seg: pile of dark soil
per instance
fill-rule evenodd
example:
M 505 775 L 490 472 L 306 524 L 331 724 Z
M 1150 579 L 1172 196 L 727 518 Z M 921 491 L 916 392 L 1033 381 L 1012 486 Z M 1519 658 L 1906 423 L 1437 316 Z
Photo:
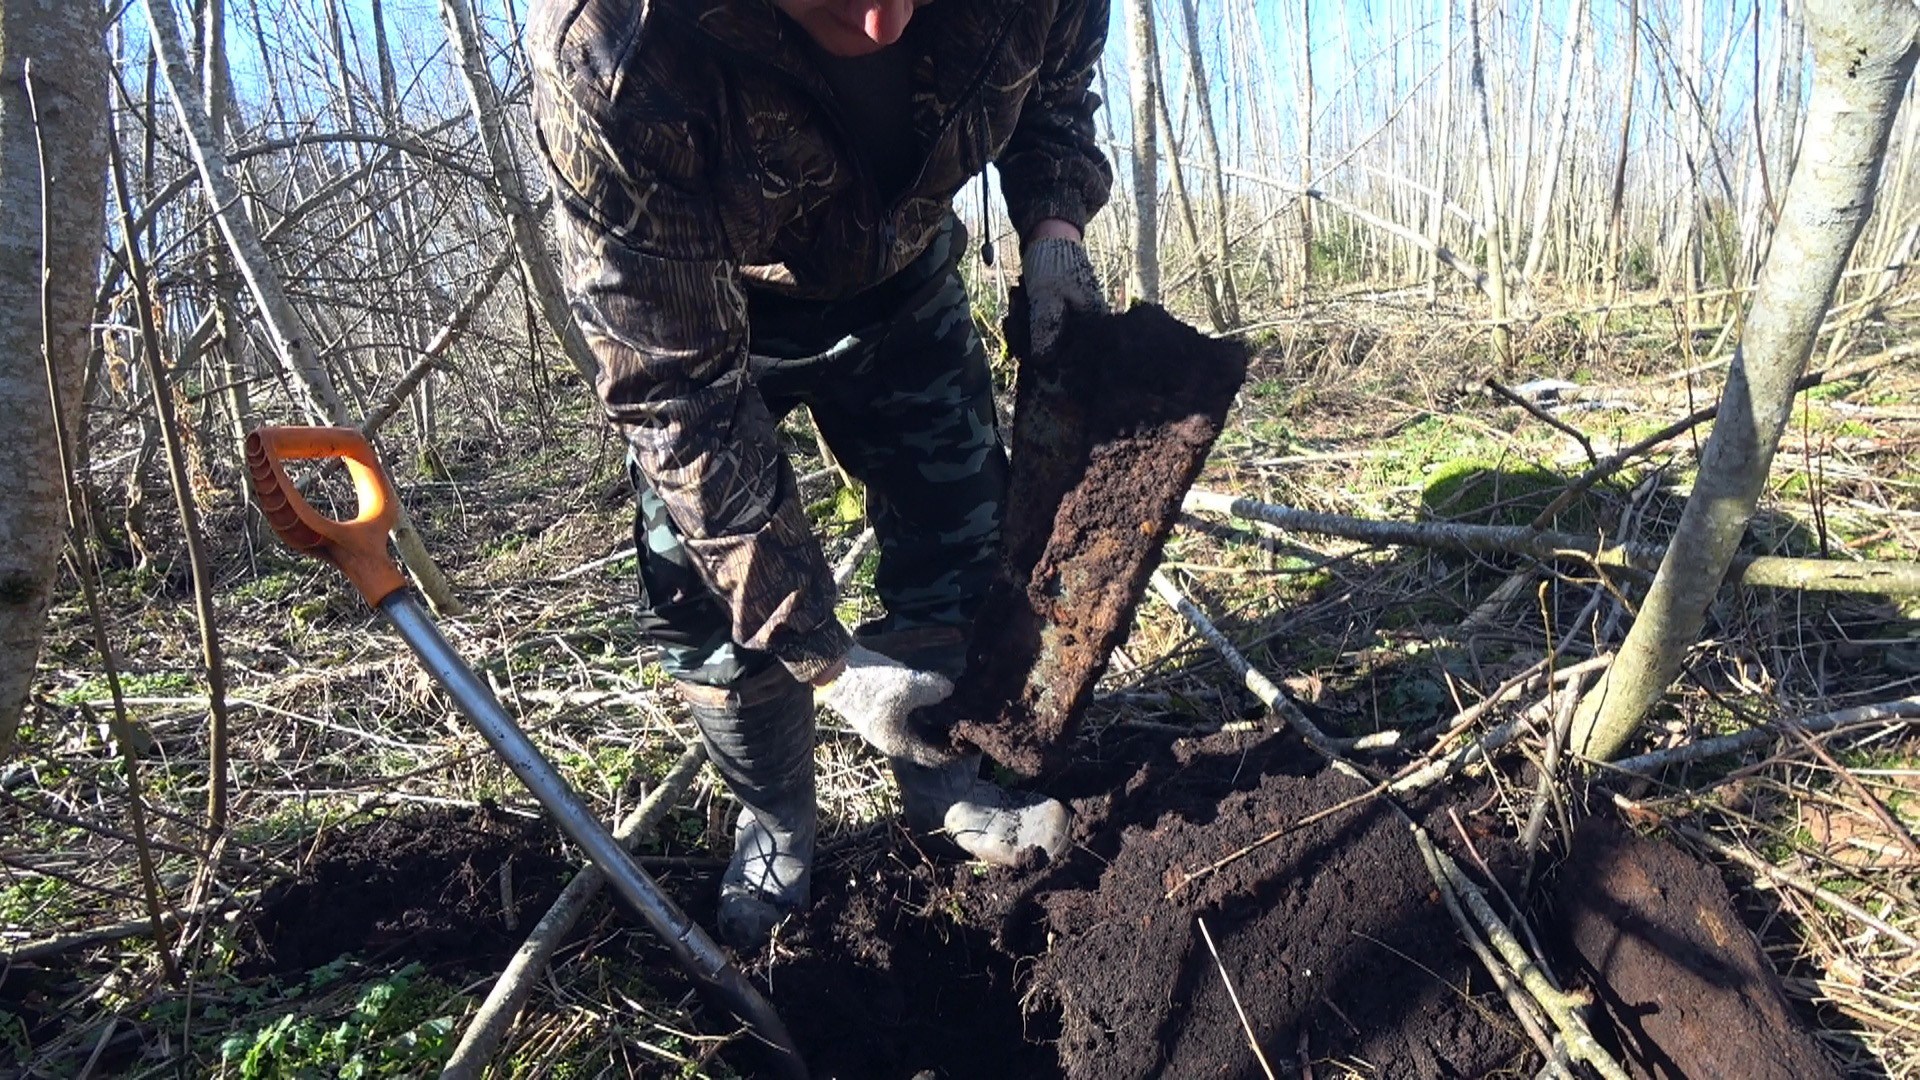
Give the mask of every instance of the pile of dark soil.
M 840 868 L 820 876 L 821 898 L 770 974 L 775 1000 L 821 1076 L 1065 1077 L 1258 1076 L 1260 1071 L 1197 922 L 1204 920 L 1267 1059 L 1278 1071 L 1298 1059 L 1394 1062 L 1387 1076 L 1480 1077 L 1524 1062 L 1523 1044 L 1499 1021 L 1504 1005 L 1477 999 L 1483 984 L 1432 889 L 1405 826 L 1380 808 L 1357 808 L 1282 837 L 1167 896 L 1187 873 L 1362 791 L 1365 785 L 1324 770 L 1286 739 L 1223 734 L 1187 744 L 1140 744 L 1125 759 L 1068 773 L 1054 787 L 1076 789 L 1076 847 L 1061 863 L 1033 874 L 992 873 L 899 858 Z
M 1572 857 L 1562 869 L 1556 895 L 1564 971 L 1590 985 L 1609 1023 L 1600 1033 L 1636 1076 L 1670 1080 L 1836 1080 L 1839 1074 L 1795 1016 L 1767 959 L 1733 908 L 1720 875 L 1667 843 L 1638 837 L 1608 818 L 1591 818 L 1576 831 Z
M 560 855 L 556 832 L 543 824 L 482 808 L 476 811 L 432 811 L 379 817 L 366 825 L 327 832 L 298 879 L 270 889 L 262 898 L 254 924 L 266 953 L 259 966 L 280 972 L 305 971 L 352 952 L 372 964 L 398 957 L 430 963 L 445 961 L 484 970 L 511 955 L 570 878 L 574 865 Z
M 1253 1043 L 1276 1073 L 1440 1078 L 1530 1075 L 1537 1057 L 1464 947 L 1398 814 L 1369 800 L 1299 828 L 1300 820 L 1350 800 L 1366 785 L 1325 768 L 1288 736 L 1224 734 L 1188 741 L 1147 734 L 1113 741 L 1047 783 L 1075 807 L 1075 847 L 1045 869 L 985 871 L 932 850 L 937 841 L 896 831 L 826 858 L 815 872 L 815 906 L 784 925 L 769 951 L 747 961 L 822 1079 L 980 1077 L 1020 1080 L 1261 1076 Z M 1713 871 L 1671 848 L 1592 827 L 1575 841 L 1576 859 L 1560 873 L 1558 920 L 1545 936 L 1566 942 L 1561 972 L 1594 989 L 1606 1035 L 1641 1077 L 1833 1076 L 1801 1029 Z M 548 830 L 486 812 L 398 817 L 331 834 L 301 880 L 265 899 L 257 921 L 278 969 L 303 969 L 352 951 L 370 959 L 439 961 L 481 975 L 495 973 L 569 873 Z M 1415 809 L 1438 842 L 1469 862 L 1455 817 L 1496 873 L 1509 878 L 1519 859 L 1501 823 L 1460 802 Z M 686 987 L 664 951 L 629 917 L 631 957 L 655 987 Z M 695 917 L 711 926 L 712 878 L 678 876 L 662 882 Z M 725 1054 L 747 1076 L 762 1064 L 744 1041 Z M 512 865 L 514 928 L 500 899 L 500 873 Z

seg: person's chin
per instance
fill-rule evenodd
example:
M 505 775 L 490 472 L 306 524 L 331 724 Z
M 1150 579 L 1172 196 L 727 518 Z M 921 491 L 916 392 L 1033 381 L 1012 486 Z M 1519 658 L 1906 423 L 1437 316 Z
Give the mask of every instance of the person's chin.
M 887 46 L 866 35 L 862 28 L 850 25 L 830 15 L 824 15 L 807 28 L 816 42 L 825 52 L 836 57 L 851 58 L 870 55 L 879 51 Z

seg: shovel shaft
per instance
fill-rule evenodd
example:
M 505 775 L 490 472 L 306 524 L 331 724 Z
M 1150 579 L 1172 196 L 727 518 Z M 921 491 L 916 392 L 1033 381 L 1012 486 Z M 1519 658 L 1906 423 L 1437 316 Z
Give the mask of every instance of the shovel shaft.
M 704 931 L 660 889 L 545 758 L 443 636 L 386 554 L 387 534 L 398 518 L 398 502 L 373 448 L 356 429 L 260 428 L 246 440 L 246 458 L 256 499 L 277 533 L 289 546 L 337 565 L 404 638 L 432 677 L 449 691 L 486 741 L 627 902 L 638 911 L 701 988 L 733 1012 L 773 1052 L 781 1076 L 806 1080 L 807 1072 L 793 1040 L 774 1009 Z M 313 509 L 284 474 L 283 459 L 344 459 L 357 493 L 358 513 L 350 520 L 331 519 Z
M 412 591 L 404 589 L 390 594 L 378 607 L 432 676 L 446 690 L 512 772 L 553 817 L 565 835 L 581 847 L 619 895 L 637 910 L 665 943 L 685 970 L 736 1013 L 782 1060 L 783 1073 L 800 1078 L 807 1076 L 796 1046 L 778 1015 L 719 947 L 641 868 L 507 713 L 489 689 L 449 644 Z

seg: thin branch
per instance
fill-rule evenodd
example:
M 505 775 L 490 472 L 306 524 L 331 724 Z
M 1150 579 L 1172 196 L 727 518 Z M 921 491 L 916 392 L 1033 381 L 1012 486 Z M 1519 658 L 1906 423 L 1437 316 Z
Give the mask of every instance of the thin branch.
M 1248 1042 L 1267 1080 L 1276 1080 L 1275 1074 L 1265 1055 L 1233 984 L 1220 957 L 1214 942 L 1203 918 L 1196 917 L 1196 922 L 1209 952 L 1213 959 Z
M 1187 494 L 1183 509 L 1227 514 L 1241 519 L 1261 521 L 1281 528 L 1340 537 L 1368 544 L 1410 546 L 1479 554 L 1517 554 L 1544 560 L 1579 558 L 1595 566 L 1618 567 L 1651 574 L 1658 569 L 1666 547 L 1647 543 L 1610 543 L 1604 538 L 1538 530 L 1528 526 L 1485 526 L 1451 522 L 1416 523 L 1375 520 L 1312 512 L 1196 489 Z M 1846 561 L 1743 555 L 1735 557 L 1725 580 L 1727 584 L 1816 591 L 1920 596 L 1920 563 L 1868 560 Z
M 521 1011 L 554 954 L 606 881 L 600 868 L 590 864 L 578 871 L 507 965 L 468 1026 L 441 1075 L 441 1080 L 474 1080 L 482 1073 L 515 1016 Z M 630 851 L 655 828 L 662 817 L 684 794 L 706 759 L 704 745 L 697 740 L 689 745 L 658 785 L 616 829 L 613 837 Z

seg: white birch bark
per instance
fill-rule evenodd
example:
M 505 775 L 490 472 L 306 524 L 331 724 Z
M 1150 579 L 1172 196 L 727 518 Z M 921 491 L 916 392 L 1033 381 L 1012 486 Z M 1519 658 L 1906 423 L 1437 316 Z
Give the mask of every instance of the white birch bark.
M 305 392 L 308 409 L 315 420 L 337 426 L 353 426 L 353 421 L 316 352 L 262 245 L 210 125 L 197 81 L 186 64 L 186 53 L 171 7 L 155 8 L 157 0 L 142 0 L 154 49 L 213 214 L 256 303 L 273 345 Z M 392 536 L 399 555 L 419 587 L 437 612 L 453 615 L 463 610 L 445 577 L 429 555 L 402 502 Z
M 542 315 L 559 340 L 567 358 L 588 386 L 594 385 L 597 368 L 591 349 L 572 317 L 553 258 L 548 255 L 519 164 L 506 132 L 501 104 L 487 67 L 483 42 L 467 0 L 440 0 L 440 11 L 459 62 L 474 117 L 493 172 L 493 178 L 516 252 Z
M 32 682 L 58 558 L 67 534 L 62 475 L 49 383 L 49 364 L 60 393 L 66 429 L 76 435 L 104 218 L 107 63 L 101 8 L 92 2 L 24 3 L 0 1 L 0 417 L 7 436 L 0 440 L 0 761 L 7 756 Z M 23 74 L 29 60 L 45 145 L 49 187 L 60 194 L 47 208 L 46 299 L 52 324 L 44 324 L 40 268 L 43 232 L 40 157 Z M 43 357 L 43 333 L 53 355 Z
M 1230 325 L 1236 325 L 1241 321 L 1229 250 L 1229 210 L 1225 189 L 1222 152 L 1219 145 L 1207 71 L 1198 24 L 1198 0 L 1183 0 L 1180 6 L 1184 23 L 1188 68 L 1194 92 L 1203 149 L 1214 209 L 1212 237 L 1213 260 L 1224 319 Z
M 1698 477 L 1663 563 L 1612 668 L 1579 705 L 1571 744 L 1590 758 L 1616 757 L 1676 675 L 1698 635 L 1763 489 L 1776 447 L 1791 413 L 1793 393 L 1843 270 L 1871 211 L 1893 121 L 1920 53 L 1920 10 L 1909 0 L 1825 0 L 1807 5 L 1806 20 L 1814 52 L 1814 81 L 1806 123 L 1805 149 L 1787 187 L 1780 221 L 1729 374 L 1715 426 L 1702 454 Z
M 1494 144 L 1484 54 L 1484 18 L 1480 0 L 1469 0 L 1470 49 L 1470 80 L 1474 92 L 1478 124 L 1478 157 L 1487 256 L 1486 261 L 1493 327 L 1492 336 L 1496 361 L 1503 366 L 1509 361 L 1511 349 L 1511 330 L 1507 323 L 1508 304 L 1499 176 L 1494 163 Z
M 1298 121 L 1300 151 L 1301 189 L 1309 192 L 1313 187 L 1313 141 L 1314 97 L 1311 22 L 1311 0 L 1300 0 L 1300 31 Z M 1299 203 L 1300 225 L 1300 285 L 1303 295 L 1310 282 L 1316 225 L 1312 199 L 1302 198 Z
M 1129 65 L 1132 97 L 1132 179 L 1136 229 L 1129 291 L 1133 299 L 1157 304 L 1160 298 L 1157 199 L 1157 149 L 1156 145 L 1157 55 L 1154 33 L 1152 0 L 1130 0 L 1126 8 L 1131 52 Z
M 1443 0 L 1441 40 L 1443 49 L 1443 71 L 1438 108 L 1438 137 L 1424 147 L 1433 163 L 1432 187 L 1426 223 L 1426 236 L 1430 243 L 1427 265 L 1428 283 L 1427 297 L 1430 304 L 1436 302 L 1442 264 L 1435 254 L 1440 250 L 1445 207 L 1445 191 L 1448 183 L 1451 155 L 1447 152 L 1452 143 L 1453 96 L 1455 80 L 1454 59 L 1454 34 L 1455 12 L 1453 0 Z
M 1542 172 L 1538 182 L 1532 222 L 1521 277 L 1522 285 L 1531 286 L 1537 276 L 1545 249 L 1553 204 L 1563 163 L 1565 140 L 1572 104 L 1573 92 L 1586 21 L 1586 0 L 1568 0 L 1566 13 L 1559 83 Z

